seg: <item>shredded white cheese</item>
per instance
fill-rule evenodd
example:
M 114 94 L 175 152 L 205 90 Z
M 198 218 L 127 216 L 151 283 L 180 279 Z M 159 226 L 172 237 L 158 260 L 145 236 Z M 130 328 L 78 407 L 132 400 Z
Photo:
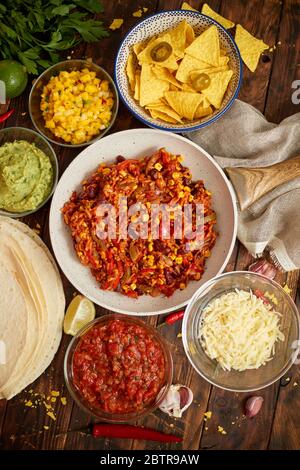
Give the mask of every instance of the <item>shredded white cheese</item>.
M 266 304 L 250 291 L 236 289 L 213 300 L 203 311 L 199 332 L 199 339 L 204 350 L 211 359 L 217 361 L 224 370 L 232 370 L 243 371 L 247 369 L 257 369 L 272 359 L 275 353 L 275 344 L 278 340 L 283 341 L 285 336 L 280 330 L 280 320 L 281 314 L 273 310 L 271 305 Z

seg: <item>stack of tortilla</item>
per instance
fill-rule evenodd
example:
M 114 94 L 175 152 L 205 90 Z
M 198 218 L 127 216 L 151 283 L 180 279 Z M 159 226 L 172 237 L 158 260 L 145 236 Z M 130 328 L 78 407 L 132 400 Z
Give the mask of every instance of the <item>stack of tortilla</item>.
M 49 251 L 37 234 L 24 224 L 15 220 L 5 217 L 0 217 L 0 283 L 1 287 L 0 304 L 0 398 L 10 399 L 39 377 L 50 364 L 58 348 L 61 339 L 65 305 L 65 299 L 62 284 L 58 270 Z

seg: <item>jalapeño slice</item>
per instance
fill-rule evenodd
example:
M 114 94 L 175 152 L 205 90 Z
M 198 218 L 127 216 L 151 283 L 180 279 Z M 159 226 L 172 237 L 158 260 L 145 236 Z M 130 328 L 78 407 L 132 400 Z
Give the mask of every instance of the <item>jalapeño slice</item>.
M 195 74 L 192 79 L 192 85 L 195 90 L 200 91 L 201 91 L 209 87 L 211 82 L 210 76 L 205 73 L 198 73 L 200 74 Z
M 153 47 L 151 51 L 150 50 L 150 55 L 153 61 L 158 62 L 162 62 L 168 59 L 172 53 L 173 50 L 171 45 L 168 43 L 163 41 Z

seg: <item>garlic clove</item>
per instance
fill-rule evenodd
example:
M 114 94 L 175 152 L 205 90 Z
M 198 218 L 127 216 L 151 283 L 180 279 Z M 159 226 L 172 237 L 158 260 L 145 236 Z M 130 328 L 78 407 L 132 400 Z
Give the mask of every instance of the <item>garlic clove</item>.
M 277 271 L 276 267 L 271 263 L 265 259 L 261 258 L 253 263 L 248 267 L 248 271 L 249 271 L 260 274 L 270 279 L 274 279 L 276 275 Z
M 190 406 L 193 400 L 193 394 L 192 390 L 188 387 L 180 384 L 174 384 L 176 385 L 171 385 L 166 396 L 159 406 L 160 410 L 166 413 L 170 416 L 180 418 L 185 410 Z
M 245 404 L 245 416 L 249 418 L 252 418 L 258 414 L 261 408 L 264 401 L 264 398 L 260 396 L 253 396 L 249 398 L 248 398 Z

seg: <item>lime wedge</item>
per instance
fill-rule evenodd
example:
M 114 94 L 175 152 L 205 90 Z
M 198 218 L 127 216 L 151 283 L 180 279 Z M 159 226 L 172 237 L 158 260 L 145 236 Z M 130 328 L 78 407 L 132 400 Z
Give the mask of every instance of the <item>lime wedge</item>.
M 89 299 L 82 295 L 78 295 L 73 298 L 67 309 L 64 321 L 64 331 L 65 333 L 73 336 L 77 334 L 80 329 L 81 329 L 91 321 L 95 319 L 95 307 L 93 303 Z

